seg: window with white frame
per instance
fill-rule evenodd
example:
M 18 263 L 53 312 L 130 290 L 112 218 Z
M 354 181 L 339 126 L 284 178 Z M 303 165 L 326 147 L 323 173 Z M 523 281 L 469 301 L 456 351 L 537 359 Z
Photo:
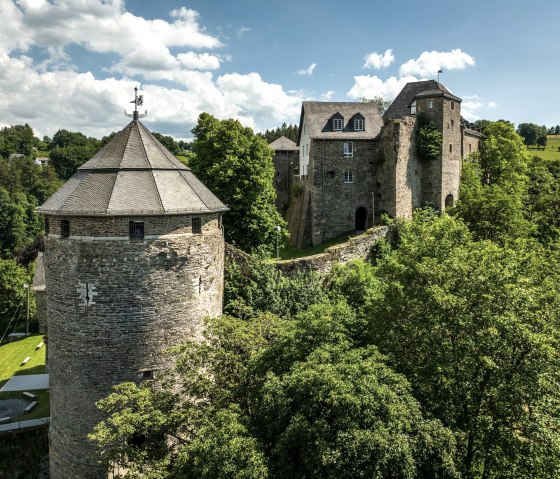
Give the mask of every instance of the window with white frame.
M 433 109 L 433 100 L 429 99 L 431 100 L 428 100 L 428 107 L 429 109 Z
M 364 129 L 364 119 L 361 119 L 358 118 L 354 119 L 354 130 L 357 131 L 363 131 Z
M 353 153 L 354 151 L 352 142 L 344 142 L 343 145 L 343 153 L 345 158 L 349 158 L 353 157 Z
M 348 171 L 344 171 L 344 182 L 347 183 L 353 183 L 354 181 L 354 175 L 353 171 L 347 170 Z
M 333 118 L 332 121 L 333 130 L 337 131 L 341 131 L 343 128 L 343 119 L 341 118 Z
M 410 106 L 410 113 L 411 115 L 415 115 L 416 113 L 416 100 L 414 100 Z

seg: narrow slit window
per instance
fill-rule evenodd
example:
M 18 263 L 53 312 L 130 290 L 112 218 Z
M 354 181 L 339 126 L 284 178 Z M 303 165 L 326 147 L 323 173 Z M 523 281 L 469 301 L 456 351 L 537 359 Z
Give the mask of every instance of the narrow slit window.
M 130 221 L 129 224 L 129 237 L 130 239 L 134 239 L 143 240 L 144 238 L 144 222 L 140 221 Z
M 69 238 L 70 236 L 70 224 L 69 220 L 61 220 L 61 237 L 64 238 Z
M 202 234 L 201 223 L 201 218 L 197 217 L 193 218 L 192 219 L 192 233 L 195 234 Z
M 50 226 L 49 219 L 47 218 L 45 218 L 44 227 L 45 236 L 48 236 L 50 231 Z

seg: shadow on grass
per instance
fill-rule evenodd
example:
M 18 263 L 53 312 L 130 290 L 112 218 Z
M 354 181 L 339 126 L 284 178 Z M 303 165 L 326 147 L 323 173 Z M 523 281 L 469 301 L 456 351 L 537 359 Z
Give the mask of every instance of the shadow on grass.
M 39 365 L 37 366 L 31 367 L 14 372 L 14 376 L 27 375 L 41 374 L 45 374 L 46 372 L 46 366 L 44 365 Z

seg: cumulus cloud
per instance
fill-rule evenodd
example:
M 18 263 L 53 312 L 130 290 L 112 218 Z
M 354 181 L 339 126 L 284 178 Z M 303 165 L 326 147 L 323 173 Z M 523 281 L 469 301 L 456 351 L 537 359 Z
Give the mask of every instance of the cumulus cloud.
M 406 83 L 411 82 L 418 81 L 417 77 L 407 76 L 398 78 L 394 76 L 389 77 L 388 79 L 384 80 L 376 76 L 364 75 L 354 76 L 354 84 L 347 94 L 350 98 L 356 99 L 365 98 L 372 98 L 378 96 L 380 96 L 386 99 L 393 99 L 402 89 Z
M 185 67 L 190 69 L 205 70 L 217 70 L 220 66 L 220 61 L 219 57 L 215 55 L 211 55 L 207 53 L 198 54 L 193 52 L 189 52 L 185 53 L 182 53 L 177 56 L 178 61 Z
M 373 53 L 367 54 L 364 60 L 363 68 L 374 69 L 378 69 L 385 68 L 389 66 L 394 62 L 395 58 L 393 54 L 392 49 L 387 49 L 383 54 Z
M 492 101 L 491 100 L 488 104 L 488 107 L 492 108 L 496 108 L 497 107 L 497 103 L 496 103 Z
M 122 128 L 127 120 L 123 117 L 123 107 L 129 107 L 133 88 L 141 83 L 149 115 L 144 121 L 157 131 L 186 139 L 200 112 L 206 111 L 220 118 L 236 117 L 246 125 L 259 129 L 270 128 L 287 119 L 297 120 L 302 98 L 297 92 L 287 92 L 278 84 L 267 82 L 256 73 L 223 75 L 215 77 L 212 73 L 220 68 L 222 61 L 232 60 L 228 53 L 202 52 L 223 47 L 220 40 L 206 31 L 197 12 L 183 7 L 172 11 L 167 19 L 148 20 L 126 11 L 124 0 L 0 0 L 0 14 L 2 21 L 0 32 L 0 102 L 3 108 L 1 121 L 6 125 L 28 122 L 39 136 L 54 134 L 60 127 L 99 137 Z M 90 72 L 80 71 L 70 53 L 76 45 L 98 54 L 109 54 L 113 62 L 103 70 L 111 77 L 103 79 Z M 39 50 L 43 59 L 37 63 L 30 57 Z
M 422 76 L 430 78 L 437 74 L 438 70 L 442 69 L 447 70 L 452 70 L 463 69 L 468 66 L 472 66 L 476 63 L 473 57 L 459 49 L 455 49 L 449 52 L 425 51 L 416 59 L 411 59 L 400 66 L 400 76 L 413 75 Z
M 313 73 L 317 65 L 316 63 L 312 63 L 308 68 L 299 70 L 296 73 L 301 76 L 311 76 Z
M 321 99 L 325 100 L 326 101 L 330 101 L 332 98 L 335 92 L 331 90 L 330 90 L 322 94 L 321 95 Z

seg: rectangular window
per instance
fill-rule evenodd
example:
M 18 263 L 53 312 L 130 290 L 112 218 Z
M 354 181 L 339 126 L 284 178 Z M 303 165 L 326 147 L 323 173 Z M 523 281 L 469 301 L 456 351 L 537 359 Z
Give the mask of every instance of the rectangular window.
M 61 220 L 61 237 L 64 238 L 69 238 L 70 234 L 70 224 L 69 220 Z
M 449 144 L 449 152 L 452 153 L 453 149 L 453 145 L 451 144 Z
M 354 119 L 354 130 L 357 131 L 363 131 L 364 129 L 364 120 L 362 119 Z
M 142 380 L 154 380 L 155 378 L 155 371 L 153 370 L 145 370 L 141 371 L 142 376 Z
M 451 126 L 453 129 L 454 125 L 454 121 L 455 120 L 451 119 Z
M 410 107 L 410 111 L 411 115 L 416 115 L 416 101 L 413 101 L 413 102 Z
M 353 151 L 354 153 L 353 147 L 353 143 L 351 142 L 344 142 L 343 145 L 343 150 L 344 156 L 345 158 L 349 158 L 353 157 Z
M 433 109 L 433 100 L 428 100 L 428 107 L 429 109 Z
M 341 131 L 343 128 L 343 120 L 340 118 L 333 118 L 332 120 L 333 130 L 337 131 Z
M 192 233 L 195 234 L 202 234 L 201 223 L 201 218 L 197 217 L 193 218 L 192 219 Z
M 144 238 L 144 222 L 140 221 L 129 221 L 129 239 L 134 239 L 143 240 Z
M 218 217 L 218 228 L 221 229 L 223 225 L 222 218 L 222 214 L 219 214 Z
M 345 171 L 344 174 L 344 182 L 347 183 L 353 183 L 354 181 L 354 176 L 353 171 Z
M 50 226 L 49 219 L 47 218 L 45 218 L 44 227 L 45 236 L 48 236 L 50 231 Z
M 455 108 L 455 104 L 452 100 L 451 102 L 451 110 L 454 110 Z
M 472 145 L 469 143 L 468 145 L 469 153 L 471 153 L 472 149 Z

